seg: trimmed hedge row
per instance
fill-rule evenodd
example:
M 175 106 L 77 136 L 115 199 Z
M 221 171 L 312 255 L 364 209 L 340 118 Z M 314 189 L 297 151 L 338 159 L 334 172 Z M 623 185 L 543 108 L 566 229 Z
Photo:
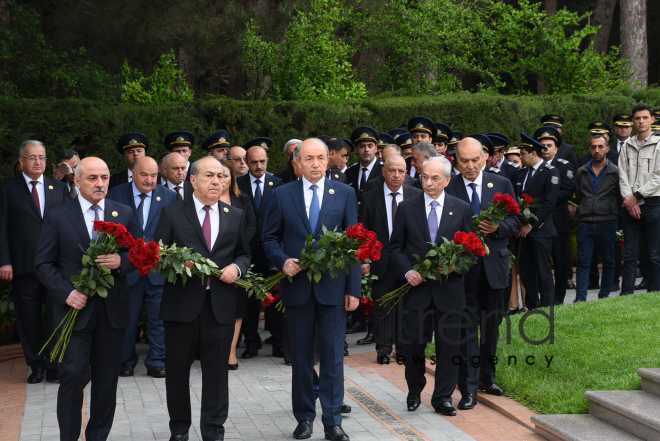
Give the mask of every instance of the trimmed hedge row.
M 114 148 L 119 135 L 127 131 L 138 130 L 145 132 L 152 142 L 151 155 L 158 156 L 163 152 L 162 139 L 167 132 L 180 129 L 192 130 L 200 144 L 209 132 L 226 126 L 235 136 L 235 142 L 241 143 L 257 136 L 270 136 L 275 143 L 270 169 L 277 170 L 285 162 L 279 147 L 290 138 L 324 134 L 348 136 L 353 128 L 362 124 L 371 125 L 382 131 L 404 124 L 413 115 L 426 115 L 437 121 L 446 122 L 466 133 L 485 131 L 498 131 L 516 139 L 520 131 L 532 131 L 537 128 L 539 117 L 546 113 L 560 113 L 566 118 L 565 139 L 582 151 L 588 123 L 598 119 L 610 121 L 614 114 L 629 111 L 635 103 L 642 100 L 651 105 L 660 105 L 660 89 L 648 89 L 638 94 L 523 96 L 513 96 L 461 93 L 437 97 L 367 99 L 363 101 L 323 102 L 296 102 L 242 101 L 225 98 L 201 100 L 193 103 L 162 106 L 113 105 L 78 99 L 19 99 L 0 97 L 0 150 L 3 160 L 0 166 L 0 176 L 10 176 L 16 157 L 16 150 L 22 140 L 30 138 L 40 139 L 48 146 L 50 158 L 57 158 L 64 148 L 74 147 L 84 155 L 100 155 L 114 168 L 121 167 L 121 158 Z M 203 154 L 197 149 L 196 156 Z

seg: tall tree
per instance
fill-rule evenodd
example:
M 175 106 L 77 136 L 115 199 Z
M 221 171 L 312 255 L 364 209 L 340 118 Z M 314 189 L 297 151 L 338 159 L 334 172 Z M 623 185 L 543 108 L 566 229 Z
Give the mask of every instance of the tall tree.
M 597 0 L 593 9 L 592 23 L 597 26 L 599 26 L 599 30 L 595 37 L 594 41 L 595 49 L 600 52 L 603 53 L 607 52 L 615 9 L 618 0 Z
M 632 87 L 646 87 L 648 83 L 648 51 L 647 28 L 647 4 L 646 0 L 621 0 L 621 28 L 622 54 L 629 62 L 632 74 L 630 79 Z

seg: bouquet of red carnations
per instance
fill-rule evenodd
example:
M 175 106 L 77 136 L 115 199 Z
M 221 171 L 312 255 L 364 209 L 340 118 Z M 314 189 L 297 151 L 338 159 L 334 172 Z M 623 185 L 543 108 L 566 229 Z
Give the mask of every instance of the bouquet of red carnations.
M 453 274 L 465 274 L 475 264 L 478 257 L 487 256 L 487 248 L 480 237 L 474 232 L 457 231 L 451 241 L 443 238 L 443 242 L 432 246 L 423 258 L 418 258 L 412 269 L 418 272 L 424 280 L 439 280 Z M 406 283 L 398 288 L 383 295 L 378 301 L 380 305 L 389 310 L 393 309 L 412 288 L 410 284 Z
M 531 224 L 538 221 L 538 217 L 534 214 L 533 209 L 535 205 L 535 201 L 534 197 L 527 193 L 522 193 L 518 201 L 520 206 L 520 215 L 519 215 L 522 225 Z
M 493 224 L 500 224 L 507 216 L 511 215 L 518 216 L 522 212 L 519 204 L 514 197 L 507 193 L 500 192 L 496 192 L 493 197 L 492 203 L 486 208 L 482 210 L 479 215 L 474 217 L 473 224 L 475 231 L 479 232 L 478 225 L 483 221 L 487 221 Z M 481 236 L 481 232 L 477 234 Z

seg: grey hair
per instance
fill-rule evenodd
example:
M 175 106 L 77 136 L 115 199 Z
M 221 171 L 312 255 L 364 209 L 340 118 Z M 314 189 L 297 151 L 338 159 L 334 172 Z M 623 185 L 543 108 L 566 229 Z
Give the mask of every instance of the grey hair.
M 41 141 L 37 140 L 26 140 L 21 143 L 18 153 L 19 154 L 19 158 L 23 156 L 27 147 L 31 145 L 35 145 L 43 147 L 45 150 L 45 146 Z
M 440 163 L 444 177 L 451 177 L 452 165 L 450 161 L 444 156 L 439 155 L 426 159 L 423 164 L 424 166 L 429 163 Z
M 292 154 L 292 160 L 295 160 L 299 158 L 301 153 L 302 145 L 303 141 L 300 141 L 296 146 Z M 308 138 L 304 141 L 313 140 L 321 144 L 325 149 L 327 155 L 329 155 L 329 149 L 327 145 L 324 141 L 319 138 Z
M 218 160 L 215 156 L 209 155 L 210 156 L 205 156 L 191 163 L 190 168 L 190 172 L 191 176 L 193 175 L 197 175 L 199 172 L 199 163 L 204 160 L 208 160 L 210 158 L 214 160 L 218 163 L 224 167 L 226 167 L 222 162 Z
M 399 145 L 395 144 L 388 144 L 384 146 L 382 150 L 388 149 L 392 149 L 396 151 L 397 153 L 401 154 L 401 149 Z
M 283 153 L 287 154 L 286 153 L 289 147 L 294 144 L 298 144 L 302 143 L 302 140 L 294 138 L 289 140 L 284 144 L 283 149 Z
M 425 156 L 426 160 L 427 159 L 439 156 L 435 147 L 432 143 L 421 142 L 420 143 L 414 144 L 412 149 L 421 153 Z
M 293 151 L 291 156 L 292 160 L 296 160 L 299 158 L 301 150 L 301 147 L 302 143 L 297 143 L 296 146 Z

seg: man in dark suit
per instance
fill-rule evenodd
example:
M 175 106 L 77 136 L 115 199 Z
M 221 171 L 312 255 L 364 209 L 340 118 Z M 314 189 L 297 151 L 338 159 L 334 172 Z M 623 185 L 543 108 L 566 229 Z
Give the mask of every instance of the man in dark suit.
M 186 172 L 187 166 L 186 159 L 178 153 L 173 152 L 165 155 L 162 161 L 163 163 L 162 171 L 165 182 L 164 186 L 175 193 L 176 200 L 186 200 L 190 198 L 192 191 L 189 181 L 186 181 Z
M 616 166 L 618 163 L 618 158 L 621 150 L 632 133 L 632 128 L 633 124 L 632 117 L 628 114 L 620 114 L 614 116 L 613 120 L 614 134 L 610 143 L 610 147 L 607 159 Z
M 366 190 L 368 182 L 381 176 L 381 164 L 376 155 L 378 150 L 377 146 L 378 138 L 378 134 L 373 128 L 367 127 L 358 127 L 352 132 L 351 139 L 356 148 L 359 156 L 359 162 L 349 167 L 346 171 L 346 176 L 347 184 L 354 188 L 357 195 Z
M 70 280 L 82 270 L 82 257 L 90 242 L 96 235 L 93 226 L 95 220 L 104 220 L 126 225 L 130 231 L 134 231 L 130 207 L 105 199 L 110 177 L 107 165 L 100 158 L 88 157 L 81 160 L 76 172 L 76 183 L 79 189 L 78 197 L 52 209 L 44 221 L 35 258 L 35 265 L 39 279 L 48 289 L 49 294 L 57 303 L 62 317 L 69 307 L 80 311 L 63 360 L 59 367 L 60 386 L 58 391 L 57 412 L 61 441 L 75 441 L 79 438 L 82 420 L 83 389 L 91 381 L 90 417 L 85 433 L 87 440 L 106 440 L 110 432 L 115 411 L 117 382 L 119 373 L 121 344 L 128 318 L 128 292 L 125 282 L 125 276 L 131 267 L 126 253 L 97 256 L 96 263 L 113 271 L 114 287 L 110 289 L 106 299 L 96 296 L 90 297 L 74 288 Z
M 46 336 L 59 317 L 55 317 L 51 302 L 47 295 L 47 286 L 40 283 L 35 274 L 34 255 L 37 247 L 44 216 L 53 208 L 68 200 L 66 186 L 61 182 L 44 176 L 46 165 L 46 149 L 40 141 L 30 140 L 23 142 L 19 150 L 19 160 L 23 173 L 6 181 L 0 191 L 0 280 L 11 282 L 12 287 L 11 291 L 16 315 L 16 326 L 26 362 L 32 370 L 26 381 L 31 384 L 43 381 L 44 372 L 48 367 L 47 380 L 56 381 L 57 377 L 56 367 L 49 367 L 47 361 L 38 354 Z M 49 326 L 44 325 L 41 312 L 43 303 L 47 305 Z
M 352 151 L 352 145 L 348 140 L 336 137 L 331 137 L 324 140 L 328 146 L 330 154 L 329 159 L 328 169 L 326 173 L 326 178 L 344 183 L 346 183 L 346 178 L 345 171 L 348 169 L 347 164 Z
M 383 169 L 383 182 L 380 187 L 371 189 L 364 193 L 364 202 L 361 207 L 361 220 L 365 227 L 375 232 L 379 240 L 384 246 L 388 245 L 393 229 L 394 221 L 398 206 L 402 202 L 420 194 L 418 189 L 404 183 L 409 176 L 406 171 L 405 159 L 398 155 L 391 155 L 386 159 Z M 393 347 L 396 342 L 396 311 L 390 313 L 376 302 L 371 319 L 371 324 L 374 336 L 372 341 L 376 342 L 377 364 L 389 364 Z M 389 255 L 385 248 L 380 260 L 369 266 L 369 271 L 379 278 L 374 282 L 372 289 L 374 301 L 379 299 L 382 295 L 403 283 L 403 279 L 399 278 L 395 272 L 389 271 Z
M 534 198 L 532 211 L 538 219 L 522 225 L 518 235 L 521 239 L 519 260 L 521 277 L 525 288 L 525 304 L 530 310 L 540 306 L 548 306 L 554 303 L 554 285 L 551 271 L 552 241 L 558 235 L 553 220 L 553 214 L 556 209 L 560 186 L 560 179 L 558 169 L 544 162 L 541 155 L 543 147 L 536 139 L 522 133 L 520 146 L 521 150 L 521 160 L 524 166 L 519 172 L 515 180 L 514 187 L 518 198 L 525 192 Z
M 267 203 L 272 198 L 273 190 L 281 184 L 281 180 L 267 171 L 268 163 L 267 150 L 258 144 L 249 148 L 247 152 L 248 174 L 238 178 L 237 182 L 241 193 L 247 195 L 252 204 L 257 217 L 257 232 L 251 240 L 251 247 L 252 263 L 256 272 L 266 275 L 271 274 L 273 267 L 263 252 L 261 233 L 264 212 Z M 257 355 L 262 343 L 258 332 L 259 318 L 262 303 L 254 297 L 248 298 L 246 316 L 243 323 L 243 331 L 245 338 L 245 349 L 240 358 L 249 359 Z M 268 328 L 271 330 L 273 351 L 274 356 L 283 356 L 284 342 L 282 338 L 283 324 L 283 314 L 275 308 L 268 308 L 266 311 Z
M 136 161 L 140 158 L 145 156 L 149 143 L 147 137 L 143 133 L 137 132 L 133 132 L 122 135 L 117 142 L 117 151 L 123 156 L 127 169 L 113 174 L 110 178 L 110 188 L 124 183 L 128 183 L 132 182 L 133 176 L 133 168 Z
M 462 342 L 462 359 L 459 376 L 459 386 L 462 396 L 457 408 L 466 410 L 473 408 L 477 404 L 476 396 L 478 387 L 485 392 L 502 396 L 503 391 L 495 382 L 495 365 L 491 362 L 496 354 L 499 325 L 508 306 L 508 296 L 505 292 L 509 282 L 509 275 L 511 264 L 511 254 L 508 248 L 508 240 L 517 234 L 519 223 L 515 215 L 509 215 L 500 224 L 493 224 L 487 221 L 481 222 L 478 227 L 480 231 L 486 238 L 486 243 L 490 251 L 489 255 L 478 259 L 477 263 L 466 276 L 466 322 Z M 476 139 L 469 137 L 460 141 L 457 146 L 456 165 L 461 175 L 454 176 L 446 189 L 447 193 L 462 200 L 470 205 L 473 216 L 478 216 L 481 210 L 491 206 L 495 193 L 505 193 L 514 197 L 513 186 L 509 180 L 501 176 L 483 171 L 487 156 L 480 142 Z
M 142 307 L 145 306 L 147 322 L 147 334 L 149 347 L 145 362 L 147 374 L 155 378 L 165 378 L 165 365 L 164 328 L 159 316 L 164 280 L 160 273 L 154 271 L 142 278 L 136 270 L 132 270 L 126 277 L 131 294 L 129 298 L 129 319 L 122 350 L 120 376 L 133 376 L 137 360 L 135 346 Z M 134 220 L 136 227 L 136 236 L 148 241 L 154 240 L 160 217 L 161 210 L 176 201 L 176 194 L 165 187 L 157 185 L 158 169 L 156 161 L 149 156 L 137 160 L 133 169 L 133 182 L 122 184 L 111 189 L 108 195 L 108 199 L 116 201 L 133 208 Z
M 293 434 L 296 439 L 310 438 L 315 417 L 314 368 L 314 353 L 315 333 L 318 337 L 320 360 L 320 373 L 318 383 L 326 440 L 344 441 L 349 439 L 341 427 L 341 408 L 343 401 L 343 358 L 346 312 L 358 308 L 360 292 L 360 265 L 353 265 L 348 274 L 335 277 L 325 273 L 319 283 L 311 283 L 298 264 L 298 258 L 308 235 L 312 234 L 318 238 L 323 228 L 343 230 L 357 221 L 356 196 L 351 188 L 339 182 L 325 180 L 328 158 L 328 147 L 318 138 L 309 138 L 302 143 L 299 157 L 302 179 L 276 188 L 264 218 L 263 233 L 264 250 L 273 265 L 282 270 L 292 281 L 284 280 L 280 286 L 283 301 L 286 308 L 293 370 L 292 389 L 293 412 L 298 424 Z
M 191 412 L 189 379 L 191 363 L 197 358 L 201 359 L 202 371 L 201 435 L 204 441 L 223 440 L 228 408 L 228 359 L 237 310 L 239 292 L 231 286 L 250 267 L 249 246 L 244 233 L 245 217 L 243 210 L 219 202 L 221 191 L 221 177 L 225 170 L 215 157 L 207 156 L 191 164 L 191 184 L 194 190 L 190 199 L 179 201 L 163 209 L 156 237 L 168 245 L 175 243 L 190 248 L 215 262 L 222 271 L 221 278 L 193 278 L 184 285 L 180 282 L 165 285 L 160 314 L 165 323 L 166 363 L 166 389 L 172 441 L 186 441 L 191 423 Z
M 457 415 L 451 400 L 452 394 L 458 381 L 459 366 L 456 360 L 460 355 L 460 344 L 463 310 L 465 306 L 464 275 L 452 274 L 446 279 L 434 281 L 426 280 L 413 268 L 417 256 L 425 256 L 432 244 L 441 242 L 443 238 L 451 240 L 456 231 L 468 231 L 471 226 L 471 214 L 469 205 L 445 192 L 445 187 L 449 184 L 451 175 L 451 164 L 443 155 L 426 160 L 422 165 L 421 177 L 424 194 L 403 201 L 398 208 L 394 228 L 387 251 L 391 253 L 389 269 L 400 278 L 404 278 L 413 288 L 401 301 L 399 345 L 405 361 L 405 376 L 408 387 L 407 406 L 409 411 L 415 411 L 421 403 L 421 393 L 425 385 L 425 348 L 435 330 L 436 362 L 435 385 L 431 403 L 436 412 L 449 416 Z

